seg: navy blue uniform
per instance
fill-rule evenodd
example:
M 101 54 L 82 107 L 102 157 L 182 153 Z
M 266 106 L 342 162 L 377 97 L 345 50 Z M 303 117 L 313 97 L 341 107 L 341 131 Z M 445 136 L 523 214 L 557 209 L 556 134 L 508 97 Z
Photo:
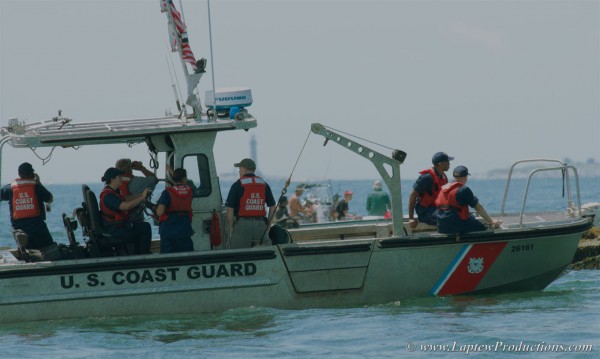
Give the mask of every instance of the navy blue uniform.
M 476 231 L 486 230 L 486 226 L 477 220 L 474 216 L 470 215 L 466 221 L 460 218 L 457 211 L 451 208 L 447 209 L 438 209 L 437 214 L 437 224 L 439 233 L 452 234 L 463 234 Z M 478 198 L 473 193 L 470 188 L 466 186 L 461 186 L 456 193 L 456 199 L 459 204 L 468 206 L 475 208 L 479 202 Z
M 13 220 L 13 210 L 12 205 L 13 191 L 10 184 L 3 187 L 0 193 L 0 200 L 8 201 L 11 215 L 11 224 L 14 229 L 20 229 L 27 233 L 29 238 L 26 248 L 29 249 L 38 249 L 46 247 L 53 244 L 53 239 L 45 222 L 46 214 L 43 202 L 47 202 L 52 199 L 52 195 L 42 184 L 38 183 L 35 186 L 35 194 L 40 205 L 40 215 L 36 217 Z
M 435 206 L 424 207 L 420 205 L 418 196 L 415 205 L 415 211 L 418 217 L 419 222 L 420 222 L 435 226 L 437 223 L 436 210 Z M 421 196 L 426 192 L 432 195 L 432 190 L 434 183 L 434 181 L 431 175 L 426 173 L 419 176 L 413 186 L 414 191 Z
M 109 223 L 105 223 L 105 227 L 107 230 L 113 237 L 127 241 L 134 238 L 135 254 L 150 254 L 151 241 L 152 237 L 152 230 L 149 223 L 142 221 L 135 221 L 131 223 L 131 228 L 123 224 L 119 225 L 112 225 Z M 117 212 L 121 203 L 123 202 L 118 196 L 112 193 L 108 193 L 103 199 L 105 206 L 111 210 Z
M 168 253 L 190 251 L 194 250 L 193 242 L 191 238 L 194 233 L 189 215 L 181 213 L 169 213 L 167 220 L 159 224 L 159 233 L 161 238 L 160 247 L 160 253 Z M 157 205 L 164 205 L 166 209 L 170 207 L 171 201 L 171 197 L 168 191 L 164 190 L 157 202 Z
M 255 245 L 263 245 L 270 244 L 270 239 L 268 238 L 267 221 L 265 214 L 247 216 L 244 212 L 240 210 L 241 201 L 246 197 L 253 194 L 252 187 L 248 187 L 249 193 L 245 193 L 245 189 L 242 181 L 248 182 L 248 180 L 255 181 L 254 177 L 258 177 L 251 173 L 246 173 L 243 177 L 232 184 L 225 204 L 227 208 L 233 209 L 234 216 L 233 231 L 229 239 L 229 248 L 235 249 L 251 247 Z M 275 200 L 270 187 L 265 181 L 264 184 L 264 203 L 268 207 L 275 206 Z M 265 209 L 252 208 L 248 209 L 241 208 L 247 212 L 268 213 Z
M 237 219 L 239 211 L 240 201 L 243 195 L 244 191 L 241 183 L 239 179 L 233 183 L 228 194 L 225 204 L 225 206 L 234 209 L 234 215 Z M 265 193 L 266 197 L 266 201 L 267 207 L 275 206 L 276 203 L 270 187 L 265 181 L 266 186 Z M 250 177 L 255 176 L 255 174 L 248 173 L 244 177 Z

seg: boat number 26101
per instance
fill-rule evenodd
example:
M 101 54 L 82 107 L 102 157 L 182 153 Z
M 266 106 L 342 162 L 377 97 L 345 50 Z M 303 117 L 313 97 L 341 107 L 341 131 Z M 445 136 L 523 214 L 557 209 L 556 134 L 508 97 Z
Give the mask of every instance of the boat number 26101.
M 534 244 L 524 244 L 522 245 L 515 245 L 511 246 L 511 253 L 522 252 L 526 251 L 530 251 L 534 249 Z

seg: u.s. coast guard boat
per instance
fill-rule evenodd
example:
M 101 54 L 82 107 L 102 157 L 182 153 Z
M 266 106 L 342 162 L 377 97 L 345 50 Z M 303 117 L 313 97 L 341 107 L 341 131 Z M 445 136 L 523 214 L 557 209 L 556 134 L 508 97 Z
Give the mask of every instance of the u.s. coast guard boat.
M 187 168 L 199 181 L 193 202 L 194 252 L 170 254 L 129 255 L 125 249 L 106 234 L 100 221 L 96 193 L 82 185 L 82 207 L 75 210 L 77 221 L 64 213 L 65 239 L 56 241 L 63 244 L 38 251 L 23 249 L 23 238 L 16 237 L 16 248 L 0 251 L 0 323 L 77 317 L 197 313 L 219 311 L 237 307 L 258 306 L 295 309 L 300 308 L 363 305 L 395 301 L 403 298 L 435 295 L 439 296 L 542 289 L 562 274 L 571 262 L 582 233 L 591 227 L 590 221 L 582 216 L 578 195 L 568 199 L 564 211 L 557 213 L 525 213 L 525 198 L 521 212 L 514 214 L 502 213 L 498 218 L 504 221 L 502 228 L 458 236 L 438 234 L 435 230 L 412 230 L 403 223 L 399 168 L 407 154 L 398 150 L 389 155 L 378 153 L 320 124 L 312 124 L 312 131 L 372 162 L 382 177 L 392 197 L 393 213 L 391 221 L 327 223 L 304 227 L 277 234 L 274 238 L 279 244 L 243 249 L 227 249 L 226 233 L 222 233 L 216 224 L 223 220 L 223 204 L 213 151 L 216 136 L 257 127 L 257 120 L 245 109 L 251 102 L 250 91 L 243 89 L 216 91 L 219 96 L 208 95 L 208 110 L 202 108 L 193 92 L 202 74 L 202 62 L 193 64 L 199 70 L 185 76 L 191 88 L 187 103 L 194 111 L 176 116 L 87 123 L 77 123 L 61 116 L 31 125 L 14 118 L 1 131 L 0 154 L 4 155 L 6 143 L 18 150 L 45 147 L 65 147 L 146 144 L 156 162 L 161 156 L 170 166 Z M 576 168 L 560 163 L 534 171 L 563 171 L 574 176 L 574 184 L 578 184 Z M 184 62 L 191 58 L 181 33 L 174 30 Z M 173 16 L 170 2 L 165 2 L 168 16 Z M 77 224 L 81 225 L 83 236 L 78 235 Z M 152 246 L 157 253 L 158 238 Z

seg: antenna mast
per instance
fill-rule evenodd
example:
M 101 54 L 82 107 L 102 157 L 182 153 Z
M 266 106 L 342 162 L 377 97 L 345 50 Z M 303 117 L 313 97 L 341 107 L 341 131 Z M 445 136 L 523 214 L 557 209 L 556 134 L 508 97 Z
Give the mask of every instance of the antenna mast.
M 185 24 L 184 18 L 177 10 L 172 0 L 160 0 L 161 4 L 161 12 L 167 13 L 169 37 L 172 51 L 178 51 L 181 59 L 183 70 L 187 85 L 187 100 L 184 104 L 191 106 L 194 110 L 192 117 L 199 117 L 201 113 L 201 105 L 200 101 L 194 92 L 201 78 L 205 71 L 206 59 L 196 60 L 189 44 L 187 32 L 187 28 Z M 186 63 L 189 64 L 194 72 L 190 74 L 187 67 Z M 184 105 L 182 109 L 185 117 L 187 118 L 186 106 Z

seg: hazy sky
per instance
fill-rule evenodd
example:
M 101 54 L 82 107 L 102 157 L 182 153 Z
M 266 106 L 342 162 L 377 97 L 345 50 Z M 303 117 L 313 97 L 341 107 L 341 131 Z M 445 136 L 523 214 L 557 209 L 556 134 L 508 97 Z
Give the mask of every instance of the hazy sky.
M 401 175 L 413 179 L 418 171 L 429 166 L 432 153 L 442 150 L 457 158 L 451 165 L 464 164 L 475 174 L 509 166 L 516 159 L 539 157 L 577 160 L 600 159 L 600 7 L 598 1 L 326 1 L 239 1 L 211 1 L 216 87 L 247 86 L 253 90 L 254 104 L 248 109 L 259 120 L 256 130 L 221 133 L 217 140 L 217 168 L 221 174 L 234 172 L 232 164 L 249 155 L 250 136 L 254 134 L 258 143 L 258 170 L 262 175 L 288 176 L 314 121 L 409 153 Z M 159 116 L 175 108 L 166 58 L 168 54 L 166 16 L 160 12 L 159 0 L 118 1 L 98 0 L 56 1 L 0 0 L 0 122 L 3 127 L 12 116 L 34 122 L 51 118 L 62 108 L 63 115 L 79 122 Z M 145 144 L 132 147 L 56 149 L 51 162 L 45 166 L 28 151 L 3 147 L 3 184 L 14 177 L 18 163 L 29 160 L 46 182 L 96 182 L 117 157 L 128 156 L 148 162 Z M 332 143 L 324 148 L 322 138 L 311 134 L 293 179 L 376 178 L 377 173 L 369 162 Z M 210 59 L 206 1 L 183 1 L 191 47 L 197 57 Z M 202 100 L 211 83 L 210 69 L 199 85 Z

